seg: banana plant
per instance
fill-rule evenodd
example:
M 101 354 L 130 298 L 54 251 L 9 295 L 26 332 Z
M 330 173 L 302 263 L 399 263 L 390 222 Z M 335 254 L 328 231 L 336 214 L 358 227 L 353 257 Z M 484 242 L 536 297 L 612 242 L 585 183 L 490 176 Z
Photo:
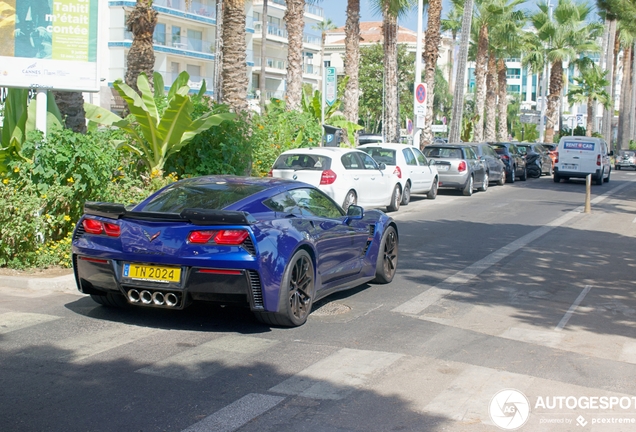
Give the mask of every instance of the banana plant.
M 152 91 L 146 74 L 140 74 L 136 83 L 142 95 L 137 94 L 133 89 L 120 80 L 115 81 L 113 85 L 126 103 L 134 121 L 124 119 L 105 109 L 91 104 L 85 104 L 86 118 L 97 123 L 115 126 L 124 130 L 131 136 L 133 142 L 121 142 L 116 146 L 121 149 L 126 149 L 138 155 L 146 165 L 150 172 L 161 172 L 168 157 L 177 152 L 186 145 L 199 133 L 225 121 L 235 119 L 235 114 L 227 113 L 217 114 L 207 113 L 194 121 L 191 116 L 194 108 L 189 93 L 190 89 L 188 85 L 189 75 L 184 71 L 177 78 L 168 92 L 166 109 L 160 114 L 155 101 L 155 94 L 160 94 L 163 88 Z M 160 83 L 155 82 L 158 88 Z M 205 92 L 204 86 L 201 91 Z

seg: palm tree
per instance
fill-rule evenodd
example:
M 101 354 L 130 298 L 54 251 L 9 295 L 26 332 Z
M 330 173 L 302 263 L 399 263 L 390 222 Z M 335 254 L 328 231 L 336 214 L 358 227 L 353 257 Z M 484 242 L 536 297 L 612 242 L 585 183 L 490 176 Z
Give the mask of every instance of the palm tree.
M 602 50 L 605 51 L 605 70 L 608 71 L 608 83 L 606 89 L 609 96 L 613 95 L 614 91 L 614 78 L 616 67 L 616 57 L 612 48 L 615 46 L 617 33 L 618 4 L 621 0 L 595 0 L 600 13 L 604 18 L 607 31 L 607 41 L 604 37 Z M 607 141 L 611 147 L 612 141 L 612 120 L 614 115 L 612 99 L 610 96 L 610 103 L 603 112 L 602 126 L 601 130 Z
M 559 0 L 551 20 L 548 4 L 542 1 L 538 5 L 539 11 L 531 16 L 531 21 L 536 30 L 539 37 L 547 46 L 547 58 L 551 65 L 549 93 L 546 115 L 547 120 L 545 136 L 545 142 L 553 142 L 554 136 L 554 129 L 559 113 L 563 83 L 563 62 L 574 59 L 581 53 L 598 51 L 598 47 L 594 39 L 599 35 L 601 27 L 596 23 L 588 23 L 587 19 L 593 11 L 592 7 L 584 3 L 578 4 L 570 0 Z
M 138 92 L 137 83 L 137 78 L 141 73 L 145 73 L 152 89 L 153 83 L 153 75 L 155 60 L 153 45 L 153 35 L 157 21 L 157 17 L 158 13 L 152 7 L 153 0 L 137 0 L 136 5 L 128 17 L 126 25 L 128 31 L 132 32 L 133 36 L 132 44 L 127 56 L 127 68 L 125 78 L 125 83 Z
M 372 0 L 372 6 L 376 12 L 381 12 L 383 17 L 384 72 L 384 104 L 385 108 L 383 122 L 383 133 L 384 139 L 388 142 L 399 142 L 400 135 L 398 118 L 399 114 L 397 61 L 397 33 L 398 27 L 397 23 L 398 17 L 404 15 L 412 6 L 412 0 Z
M 450 30 L 453 42 L 453 49 L 450 55 L 449 62 L 448 81 L 450 92 L 454 91 L 454 87 L 452 74 L 453 70 L 455 51 L 457 36 L 461 29 L 462 25 L 462 19 L 464 3 L 463 0 L 451 0 L 452 6 L 451 11 L 447 14 L 446 18 L 441 20 L 441 29 L 444 33 Z
M 466 68 L 472 23 L 473 9 L 473 0 L 466 0 L 464 6 L 462 21 L 461 38 L 459 51 L 457 59 L 457 63 L 452 111 L 451 122 L 449 132 L 449 143 L 460 142 L 460 135 L 462 131 L 463 123 L 464 94 L 465 90 L 464 82 L 465 80 Z
M 79 133 L 86 133 L 86 114 L 84 108 L 84 99 L 81 92 L 54 91 L 53 94 L 57 105 L 65 125 L 65 127 Z
M 426 46 L 423 55 L 425 66 L 425 76 L 424 80 L 427 86 L 427 91 L 429 95 L 435 95 L 435 76 L 437 68 L 437 61 L 439 54 L 439 48 L 441 41 L 441 24 L 442 0 L 428 0 L 428 18 L 427 29 L 425 35 Z M 420 138 L 420 148 L 433 142 L 433 135 L 431 129 L 434 113 L 433 107 L 434 97 L 427 97 L 426 106 L 426 116 L 424 126 Z
M 498 88 L 498 81 L 497 58 L 493 49 L 489 50 L 488 58 L 486 80 L 485 120 L 484 136 L 484 140 L 488 142 L 494 142 L 496 139 L 496 109 Z
M 577 85 L 571 85 L 567 95 L 570 105 L 577 103 L 585 103 L 587 106 L 587 113 L 586 136 L 592 136 L 593 126 L 593 111 L 594 103 L 597 102 L 605 106 L 609 106 L 609 96 L 605 89 L 608 83 L 607 77 L 608 71 L 602 71 L 600 67 L 592 63 L 589 67 L 583 69 L 580 76 L 573 78 Z
M 347 121 L 357 124 L 359 119 L 359 77 L 360 55 L 360 0 L 348 0 L 347 7 L 347 18 L 345 28 L 345 74 L 349 79 L 346 84 L 344 94 L 344 116 Z M 356 133 L 355 138 L 356 147 L 358 143 L 358 136 Z
M 286 10 L 284 16 L 288 38 L 287 72 L 286 81 L 287 85 L 286 90 L 286 108 L 288 111 L 299 110 L 301 106 L 302 92 L 302 78 L 303 72 L 302 57 L 304 20 L 305 0 L 286 0 Z
M 312 29 L 317 30 L 321 32 L 322 40 L 322 45 L 324 51 L 324 47 L 326 38 L 326 33 L 328 30 L 332 30 L 337 28 L 337 27 L 333 22 L 332 20 L 328 18 L 323 21 L 319 22 L 313 26 L 312 25 Z
M 245 28 L 246 24 L 245 5 L 245 0 L 225 0 L 223 10 L 222 45 L 222 60 L 223 64 L 221 73 L 222 85 L 222 102 L 228 105 L 235 112 L 248 112 L 247 91 L 249 83 L 247 75 Z
M 263 0 L 263 7 L 261 13 L 261 48 L 260 53 L 261 63 L 259 81 L 259 86 L 260 98 L 259 102 L 260 108 L 260 113 L 262 116 L 265 112 L 267 98 L 266 93 L 267 92 L 266 85 L 266 69 L 267 65 L 266 52 L 268 28 L 268 0 Z
M 633 73 L 631 66 L 633 59 L 633 53 L 632 48 L 635 38 L 634 34 L 625 26 L 620 33 L 620 42 L 623 49 L 623 66 L 621 90 L 621 95 L 619 105 L 618 133 L 617 140 L 617 149 L 629 148 L 629 133 L 631 118 L 630 114 L 632 110 L 632 100 L 631 77 Z M 622 22 L 618 23 L 622 26 Z

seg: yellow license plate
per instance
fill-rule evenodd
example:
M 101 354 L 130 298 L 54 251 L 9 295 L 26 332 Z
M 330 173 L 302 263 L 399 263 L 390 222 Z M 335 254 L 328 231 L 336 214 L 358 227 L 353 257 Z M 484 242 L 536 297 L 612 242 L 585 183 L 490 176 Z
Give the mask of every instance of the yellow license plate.
M 180 282 L 181 272 L 181 268 L 177 267 L 172 267 L 149 265 L 126 263 L 123 270 L 123 276 L 127 278 L 150 281 L 161 282 Z

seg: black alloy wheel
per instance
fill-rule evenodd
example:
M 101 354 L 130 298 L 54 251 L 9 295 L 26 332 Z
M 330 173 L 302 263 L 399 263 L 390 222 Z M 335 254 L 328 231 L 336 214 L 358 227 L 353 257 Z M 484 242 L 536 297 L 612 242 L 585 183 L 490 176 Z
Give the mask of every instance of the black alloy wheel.
M 396 271 L 398 258 L 398 238 L 396 230 L 393 226 L 388 226 L 383 235 L 376 264 L 376 277 L 372 282 L 386 284 L 392 281 Z

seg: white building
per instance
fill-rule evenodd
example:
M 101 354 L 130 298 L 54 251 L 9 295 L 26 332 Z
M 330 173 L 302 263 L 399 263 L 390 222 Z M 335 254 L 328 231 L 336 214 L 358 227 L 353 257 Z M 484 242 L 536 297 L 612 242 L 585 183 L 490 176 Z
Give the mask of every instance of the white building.
M 189 85 L 193 91 L 198 91 L 205 79 L 208 96 L 214 94 L 216 77 L 220 72 L 216 59 L 219 55 L 216 0 L 154 0 L 153 7 L 158 13 L 158 22 L 154 32 L 155 70 L 162 74 L 167 89 L 181 72 L 186 70 L 190 76 Z M 110 0 L 99 2 L 100 25 L 98 38 L 101 87 L 99 94 L 89 96 L 93 103 L 114 110 L 123 108 L 122 101 L 112 87 L 114 80 L 125 78 L 127 53 L 132 44 L 132 34 L 125 29 L 126 16 L 135 8 L 136 0 Z M 265 69 L 265 78 L 269 97 L 283 97 L 285 89 L 287 46 L 288 42 L 283 19 L 285 9 L 285 0 L 268 0 L 267 65 Z M 247 60 L 250 96 L 254 98 L 262 75 L 260 53 L 262 0 L 247 1 L 245 3 Z M 309 29 L 323 20 L 323 9 L 316 6 L 307 5 L 305 15 L 306 29 L 304 43 L 305 81 L 316 87 L 321 83 L 320 71 L 312 66 L 320 59 L 321 37 L 318 30 L 312 34 Z

